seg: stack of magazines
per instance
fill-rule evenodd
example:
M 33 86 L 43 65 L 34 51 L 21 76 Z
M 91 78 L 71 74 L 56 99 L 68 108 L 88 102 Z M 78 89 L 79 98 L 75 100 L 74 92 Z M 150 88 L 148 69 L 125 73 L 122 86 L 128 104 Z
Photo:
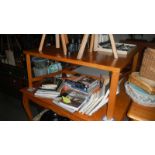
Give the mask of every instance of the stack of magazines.
M 73 112 L 77 111 L 82 114 L 84 114 L 90 116 L 92 115 L 102 107 L 108 102 L 108 98 L 110 90 L 108 89 L 104 96 L 102 89 L 98 90 L 100 91 L 95 92 L 92 94 L 87 94 L 87 95 L 81 92 L 77 91 L 73 89 L 71 89 L 67 91 L 54 99 L 53 102 L 57 105 L 61 107 L 62 107 L 68 111 Z M 117 94 L 119 93 L 119 89 L 117 89 Z
M 69 111 L 72 112 L 78 111 L 81 107 L 83 105 L 87 102 L 88 96 L 80 92 L 75 91 L 77 90 L 71 89 L 69 90 L 68 90 L 63 93 L 59 96 L 54 99 L 53 102 L 59 106 L 60 106 Z
M 60 95 L 60 91 L 59 90 L 61 85 L 63 81 L 61 79 L 53 78 L 48 78 L 44 79 L 44 80 L 39 88 L 35 91 L 34 95 L 38 97 L 49 98 L 53 99 L 54 98 Z
M 108 102 L 108 100 L 109 90 L 108 90 L 105 95 L 101 95 L 103 94 L 99 91 L 95 93 L 90 96 L 87 102 L 88 103 L 84 105 L 80 108 L 79 112 L 83 114 L 89 115 L 90 116 L 97 111 Z
M 78 111 L 82 114 L 91 115 L 99 109 L 108 102 L 109 89 L 104 97 L 102 94 L 101 96 L 100 91 L 99 91 L 90 95 L 87 95 L 81 92 L 77 91 L 73 89 L 71 89 L 67 91 L 54 99 L 53 102 L 59 106 L 60 106 L 69 111 L 73 113 L 73 112 Z
M 53 99 L 53 103 L 63 108 L 72 113 L 77 111 L 82 114 L 85 114 L 90 116 L 97 111 L 108 102 L 109 90 L 109 82 L 104 83 L 104 78 L 98 80 L 89 76 L 85 75 L 77 74 L 70 75 L 70 77 L 67 77 L 63 79 L 55 78 L 45 79 L 40 86 L 33 95 L 40 97 Z
M 102 107 L 108 102 L 109 90 L 109 84 L 108 82 L 106 87 L 103 83 L 102 87 L 99 81 L 100 80 L 97 80 L 87 76 L 80 76 L 76 78 L 75 76 L 71 78 L 66 80 L 65 81 L 65 88 L 67 87 L 67 91 L 65 91 L 53 100 L 54 103 L 73 113 L 73 112 L 77 111 L 82 114 L 85 114 L 90 116 L 97 111 Z M 78 83 L 78 85 L 75 84 Z M 88 88 L 90 89 L 85 89 Z
M 69 86 L 73 89 L 75 89 L 84 93 L 88 93 L 88 94 L 90 93 L 99 86 L 99 80 L 97 80 L 93 78 L 83 75 L 79 75 L 81 74 L 78 75 L 73 77 L 69 79 L 67 79 L 65 80 L 65 84 Z

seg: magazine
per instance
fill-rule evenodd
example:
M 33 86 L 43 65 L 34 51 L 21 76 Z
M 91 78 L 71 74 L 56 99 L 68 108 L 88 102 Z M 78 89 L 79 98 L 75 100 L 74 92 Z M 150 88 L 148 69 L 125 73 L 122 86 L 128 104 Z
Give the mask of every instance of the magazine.
M 63 80 L 58 78 L 52 77 L 54 78 L 45 78 L 42 83 L 40 87 L 38 88 L 41 89 L 46 90 L 50 90 L 57 91 L 62 83 L 63 83 Z
M 93 78 L 86 76 L 83 75 L 79 77 L 79 75 L 76 80 L 76 78 L 72 79 L 67 79 L 66 78 L 65 83 L 71 87 L 71 88 L 79 90 L 86 93 L 89 93 L 99 85 L 99 81 Z
M 53 99 L 58 96 L 60 95 L 60 89 L 61 91 L 60 86 L 62 85 L 63 81 L 64 80 L 56 78 L 52 77 L 54 78 L 45 78 L 42 83 L 37 89 L 34 94 L 34 95 L 38 97 L 49 98 Z
M 55 98 L 53 102 L 57 104 L 58 105 L 60 105 L 66 108 L 69 108 L 74 110 L 77 111 L 79 110 L 81 106 L 87 102 L 88 96 L 82 93 L 76 91 L 72 89 L 71 89 L 67 91 L 66 92 L 61 94 L 59 97 Z

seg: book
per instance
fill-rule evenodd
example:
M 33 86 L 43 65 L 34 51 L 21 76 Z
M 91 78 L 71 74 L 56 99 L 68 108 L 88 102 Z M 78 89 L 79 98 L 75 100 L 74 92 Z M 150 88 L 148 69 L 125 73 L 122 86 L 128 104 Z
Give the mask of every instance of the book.
M 62 83 L 63 83 L 63 79 L 59 78 L 51 77 L 53 78 L 45 78 L 42 82 L 40 87 L 38 88 L 40 89 L 47 90 L 51 90 L 58 91 L 58 88 L 59 90 Z
M 109 98 L 108 100 L 109 91 L 110 93 L 109 89 L 108 89 L 104 97 L 100 100 L 99 101 L 96 105 L 96 106 L 92 108 L 94 109 L 91 109 L 88 113 L 89 117 L 90 116 L 97 111 L 108 102 Z
M 101 102 L 104 97 L 105 96 L 100 96 L 102 97 L 97 97 L 92 103 L 90 107 L 89 107 L 85 113 L 86 114 L 88 115 L 97 105 Z
M 58 97 L 53 100 L 53 102 L 57 104 L 57 105 L 61 105 L 62 107 L 69 108 L 73 110 L 78 111 L 83 104 L 85 104 L 88 98 L 89 97 L 84 94 L 76 91 L 72 89 L 69 90 L 64 93 L 63 93 Z
M 100 81 L 98 82 L 102 83 L 102 94 L 106 94 L 104 93 L 108 90 L 110 81 L 110 72 L 108 71 L 106 71 L 94 68 L 83 66 L 79 66 L 81 67 L 76 67 L 78 68 L 74 69 L 75 72 L 80 74 L 84 74 L 88 76 L 94 76 L 100 78 Z
M 82 106 L 81 107 L 79 111 L 80 113 L 84 114 L 85 112 L 92 103 L 94 100 L 96 96 L 96 93 L 95 93 L 91 95 L 88 100 L 87 103 Z
M 100 104 L 95 105 L 97 106 L 95 107 L 94 108 L 88 115 L 90 116 L 97 111 L 108 102 L 108 98 L 103 99 L 105 98 L 103 98 L 99 103 Z
M 71 79 L 67 79 L 66 78 L 65 83 L 68 84 L 71 88 L 80 90 L 80 91 L 88 93 L 92 91 L 92 90 L 96 88 L 97 85 L 99 85 L 99 81 L 98 80 L 91 77 L 86 76 L 82 75 L 81 76 L 76 79 L 77 78 Z
M 100 92 L 100 91 L 96 93 L 95 93 L 92 95 L 91 96 L 87 104 L 86 104 L 82 107 L 81 108 L 79 112 L 81 112 L 83 114 L 87 114 L 87 115 L 100 103 L 105 96 L 106 95 L 102 95 L 101 97 Z
M 47 90 L 37 89 L 35 93 L 33 94 L 38 97 L 49 98 L 53 99 L 61 94 L 60 93 L 60 92 L 55 91 L 51 90 L 53 91 Z
M 76 112 L 74 111 L 76 110 L 69 107 L 64 106 L 62 103 L 61 105 L 58 99 L 58 98 L 57 98 L 53 100 L 53 103 L 66 110 L 72 113 Z
M 58 96 L 60 95 L 60 87 L 63 81 L 62 79 L 58 79 L 53 77 L 54 78 L 46 78 L 42 81 L 41 85 L 37 88 L 34 94 L 34 95 L 38 97 L 49 98 L 53 99 Z
M 106 91 L 105 93 L 101 88 L 101 90 L 91 95 L 91 96 L 88 101 L 88 104 L 87 102 L 84 106 L 83 105 L 79 111 L 80 113 L 85 114 L 89 116 L 90 116 L 97 111 L 107 103 L 109 99 L 108 97 L 110 92 L 110 91 L 109 87 Z M 121 82 L 122 80 L 122 78 L 119 82 L 119 85 L 118 84 L 116 95 L 119 94 L 120 90 L 119 86 Z
M 35 93 L 34 95 L 37 97 L 45 98 L 52 99 L 56 98 L 56 97 L 60 95 L 47 94 L 43 94 Z
M 77 81 L 82 84 L 83 84 L 85 88 L 89 88 L 99 82 L 97 81 L 99 80 L 94 79 L 90 77 L 85 76 L 83 77 L 79 80 Z
M 87 115 L 95 108 L 98 110 L 96 107 L 98 104 L 102 104 L 99 102 L 102 102 L 103 99 L 106 95 L 109 89 L 109 80 L 106 80 L 106 82 L 102 76 L 101 74 L 100 79 L 100 89 L 97 91 L 93 93 L 89 99 L 89 100 L 87 104 L 84 104 L 86 105 L 82 107 L 79 112 L 81 112 L 83 114 L 87 114 Z

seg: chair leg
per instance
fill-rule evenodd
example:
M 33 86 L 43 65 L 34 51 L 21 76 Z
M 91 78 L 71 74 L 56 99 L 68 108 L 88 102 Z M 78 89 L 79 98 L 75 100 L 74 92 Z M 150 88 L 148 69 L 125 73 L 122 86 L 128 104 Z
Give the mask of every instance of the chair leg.
M 67 50 L 65 38 L 64 34 L 61 34 L 61 39 L 63 50 L 65 57 L 67 54 Z
M 90 47 L 89 52 L 92 52 L 93 51 L 94 43 L 95 35 L 93 34 L 92 33 L 90 43 Z
M 46 35 L 47 34 L 43 34 L 41 40 L 39 47 L 39 52 L 42 53 L 42 51 L 45 39 Z
M 55 39 L 56 43 L 56 48 L 60 48 L 60 35 L 58 34 L 56 34 L 56 41 Z
M 69 43 L 68 36 L 67 34 L 64 34 L 66 44 L 68 44 Z
M 77 59 L 81 59 L 83 55 L 85 48 L 89 35 L 90 34 L 84 34 L 80 48 L 79 53 L 78 51 Z
M 110 41 L 112 46 L 112 51 L 114 55 L 114 58 L 117 59 L 118 59 L 118 56 L 116 47 L 113 35 L 111 34 L 109 34 Z

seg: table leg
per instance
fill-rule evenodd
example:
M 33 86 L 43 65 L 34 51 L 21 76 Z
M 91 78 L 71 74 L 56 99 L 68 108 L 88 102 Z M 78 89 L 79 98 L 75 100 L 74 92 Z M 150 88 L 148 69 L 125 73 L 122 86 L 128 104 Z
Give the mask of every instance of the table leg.
M 23 105 L 26 112 L 30 121 L 31 120 L 33 119 L 32 111 L 30 109 L 29 100 L 26 95 L 23 95 Z
M 90 47 L 89 52 L 93 52 L 94 43 L 95 35 L 93 34 L 91 34 Z
M 26 60 L 27 68 L 28 78 L 28 82 L 29 88 L 32 88 L 32 76 L 31 63 L 31 59 L 29 54 L 26 54 Z
M 132 72 L 135 72 L 137 68 L 137 64 L 139 55 L 139 53 L 137 52 L 133 59 L 132 68 Z
M 110 88 L 109 100 L 107 112 L 107 119 L 111 120 L 113 117 L 115 105 L 116 99 L 116 94 L 118 85 L 119 77 L 119 71 L 118 73 L 116 72 L 114 73 L 112 73 L 111 81 Z

